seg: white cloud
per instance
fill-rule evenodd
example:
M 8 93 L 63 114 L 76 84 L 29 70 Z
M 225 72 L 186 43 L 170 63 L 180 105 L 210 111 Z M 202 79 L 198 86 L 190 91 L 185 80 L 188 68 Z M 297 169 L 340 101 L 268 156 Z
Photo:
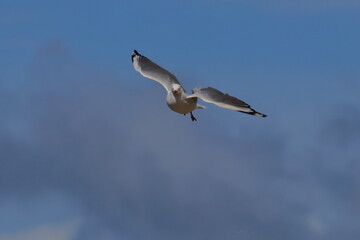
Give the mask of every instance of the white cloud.
M 327 232 L 327 228 L 325 224 L 317 217 L 313 215 L 309 215 L 307 219 L 307 222 L 310 228 L 317 233 L 322 235 L 326 233 Z
M 15 232 L 14 233 L 0 234 L 0 240 L 25 240 L 23 239 L 30 240 L 70 240 L 74 239 L 79 229 L 82 221 L 78 218 L 72 219 L 65 222 L 41 224 L 33 228 Z

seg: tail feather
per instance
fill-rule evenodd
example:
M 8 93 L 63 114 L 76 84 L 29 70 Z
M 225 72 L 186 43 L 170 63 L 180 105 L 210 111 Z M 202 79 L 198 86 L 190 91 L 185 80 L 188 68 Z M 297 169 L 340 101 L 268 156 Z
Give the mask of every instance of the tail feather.
M 206 107 L 202 105 L 198 104 L 197 103 L 196 109 L 206 109 Z

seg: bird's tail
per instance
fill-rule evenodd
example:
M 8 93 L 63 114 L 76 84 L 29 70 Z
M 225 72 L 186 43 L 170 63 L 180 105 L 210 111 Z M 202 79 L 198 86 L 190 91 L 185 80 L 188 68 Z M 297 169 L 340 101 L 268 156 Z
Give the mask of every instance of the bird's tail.
M 202 105 L 197 104 L 196 109 L 206 109 L 206 107 Z

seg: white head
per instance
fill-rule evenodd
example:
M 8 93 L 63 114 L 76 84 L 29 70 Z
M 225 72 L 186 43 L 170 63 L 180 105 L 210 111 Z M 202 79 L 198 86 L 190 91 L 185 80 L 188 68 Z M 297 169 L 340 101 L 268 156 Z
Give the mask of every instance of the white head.
M 183 90 L 181 86 L 182 85 L 177 84 L 173 84 L 172 87 L 172 93 L 175 95 L 181 95 L 183 91 Z

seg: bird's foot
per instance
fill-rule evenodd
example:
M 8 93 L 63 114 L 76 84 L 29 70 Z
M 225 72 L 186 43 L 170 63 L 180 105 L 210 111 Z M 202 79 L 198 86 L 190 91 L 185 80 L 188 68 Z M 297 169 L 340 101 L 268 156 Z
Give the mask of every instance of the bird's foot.
M 191 120 L 193 121 L 197 121 L 197 120 L 192 113 L 193 112 L 190 112 L 191 116 Z

